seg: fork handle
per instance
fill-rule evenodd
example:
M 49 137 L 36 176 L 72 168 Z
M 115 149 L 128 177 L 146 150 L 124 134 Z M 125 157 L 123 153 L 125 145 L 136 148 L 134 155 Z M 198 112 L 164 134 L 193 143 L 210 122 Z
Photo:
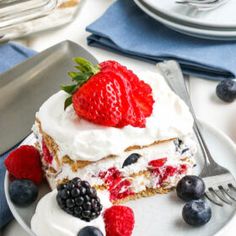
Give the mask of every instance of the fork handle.
M 181 69 L 179 65 L 176 61 L 172 60 L 168 60 L 170 61 L 165 61 L 157 64 L 157 66 L 165 77 L 166 81 L 171 89 L 186 103 L 189 108 L 194 120 L 194 123 L 193 128 L 200 146 L 205 160 L 206 164 L 216 165 L 216 164 L 212 157 L 204 139 L 202 135 L 200 126 L 199 122 L 196 117 L 190 98 L 189 94 L 187 90 L 184 78 Z

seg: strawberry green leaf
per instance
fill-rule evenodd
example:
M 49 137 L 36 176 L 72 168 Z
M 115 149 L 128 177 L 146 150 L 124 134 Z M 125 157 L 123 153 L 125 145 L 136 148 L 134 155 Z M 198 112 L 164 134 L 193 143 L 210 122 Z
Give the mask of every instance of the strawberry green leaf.
M 78 66 L 74 66 L 75 68 L 84 73 L 87 72 L 88 72 L 88 68 L 80 65 L 76 65 Z
M 87 60 L 83 58 L 79 57 L 75 58 L 74 57 L 74 61 L 79 65 L 75 68 L 77 68 L 82 72 L 89 72 L 93 74 L 95 74 L 99 72 L 99 70 L 100 70 L 98 65 L 95 65 L 90 62 Z
M 68 74 L 72 79 L 72 81 L 74 77 L 75 79 L 76 75 L 77 77 L 80 72 L 68 72 Z
M 68 97 L 65 101 L 64 106 L 64 110 L 66 110 L 66 108 L 72 104 L 72 96 Z
M 71 95 L 73 95 L 76 91 L 94 75 L 98 73 L 100 70 L 100 69 L 99 65 L 95 65 L 83 58 L 80 57 L 74 58 L 75 63 L 78 64 L 74 67 L 79 70 L 78 72 L 74 72 L 74 71 L 68 73 L 68 74 L 75 83 L 76 84 L 68 85 L 62 85 L 61 88 L 63 90 L 67 93 Z M 64 107 L 65 109 L 70 105 L 72 104 L 72 96 L 69 96 L 65 101 Z
M 88 72 L 83 73 L 81 72 L 75 73 L 77 72 L 69 72 L 68 74 L 72 79 L 74 81 L 78 83 L 76 84 L 80 86 L 84 83 L 90 78 L 92 74 Z
M 61 89 L 65 91 L 67 93 L 72 95 L 76 90 L 77 88 L 77 84 L 72 84 L 74 85 L 64 85 L 66 86 L 62 85 L 61 88 Z

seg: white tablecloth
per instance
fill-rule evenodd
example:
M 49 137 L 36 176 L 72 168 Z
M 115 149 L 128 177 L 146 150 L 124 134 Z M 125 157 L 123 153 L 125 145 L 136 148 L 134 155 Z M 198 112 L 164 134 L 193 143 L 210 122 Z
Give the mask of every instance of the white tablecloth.
M 113 1 L 111 0 L 85 0 L 79 13 L 74 22 L 67 26 L 59 29 L 34 35 L 20 40 L 19 41 L 36 50 L 41 51 L 61 41 L 69 39 L 81 45 L 87 49 L 97 57 L 97 59 L 101 61 L 109 59 L 113 59 L 121 62 L 122 63 L 135 70 L 149 70 L 154 71 L 156 70 L 155 66 L 150 64 L 133 59 L 96 48 L 88 47 L 86 41 L 88 34 L 85 30 L 85 27 L 91 23 L 101 15 Z M 190 87 L 191 99 L 195 110 L 198 117 L 222 130 L 236 142 L 236 127 L 235 123 L 236 117 L 236 102 L 230 104 L 226 104 L 222 102 L 216 97 L 215 90 L 217 83 L 197 78 L 190 78 Z M 3 236 L 16 236 L 26 236 L 26 234 L 14 220 L 3 232 Z M 224 236 L 231 236 L 236 235 L 236 225 L 236 221 L 224 232 Z

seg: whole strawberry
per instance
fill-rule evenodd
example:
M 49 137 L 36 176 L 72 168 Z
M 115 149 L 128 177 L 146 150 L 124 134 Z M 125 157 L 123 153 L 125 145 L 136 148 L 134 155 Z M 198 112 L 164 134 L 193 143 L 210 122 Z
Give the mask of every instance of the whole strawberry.
M 117 205 L 107 209 L 104 213 L 104 219 L 106 231 L 106 236 L 131 236 L 134 226 L 135 221 L 134 218 L 134 214 L 131 208 L 124 206 L 119 206 Z
M 154 101 L 152 97 L 152 91 L 149 85 L 139 80 L 137 76 L 117 62 L 111 61 L 104 62 L 98 65 L 94 65 L 82 58 L 75 58 L 75 62 L 79 65 L 75 67 L 81 71 L 79 72 L 70 72 L 69 74 L 72 78 L 75 84 L 67 86 L 63 86 L 62 89 L 71 95 L 65 102 L 65 108 L 72 103 L 75 111 L 78 116 L 94 123 L 106 126 L 119 127 L 123 127 L 127 125 L 131 125 L 135 127 L 145 127 L 146 122 L 145 118 L 151 115 Z
M 40 158 L 40 154 L 38 150 L 33 146 L 27 145 L 23 145 L 11 152 L 5 161 L 5 165 L 9 173 L 16 179 L 26 179 L 31 180 L 36 184 L 40 184 L 42 181 L 43 175 Z

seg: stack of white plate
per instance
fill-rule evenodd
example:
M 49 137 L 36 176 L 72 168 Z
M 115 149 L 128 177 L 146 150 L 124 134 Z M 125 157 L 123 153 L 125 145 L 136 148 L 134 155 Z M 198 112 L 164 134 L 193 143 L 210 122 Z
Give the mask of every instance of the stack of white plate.
M 191 35 L 197 37 L 218 40 L 236 40 L 236 0 L 232 0 L 221 6 L 213 10 L 209 11 L 199 11 L 195 8 L 186 5 L 180 4 L 175 3 L 175 0 L 134 0 L 135 3 L 145 12 L 152 17 L 158 21 L 175 30 L 185 34 Z

